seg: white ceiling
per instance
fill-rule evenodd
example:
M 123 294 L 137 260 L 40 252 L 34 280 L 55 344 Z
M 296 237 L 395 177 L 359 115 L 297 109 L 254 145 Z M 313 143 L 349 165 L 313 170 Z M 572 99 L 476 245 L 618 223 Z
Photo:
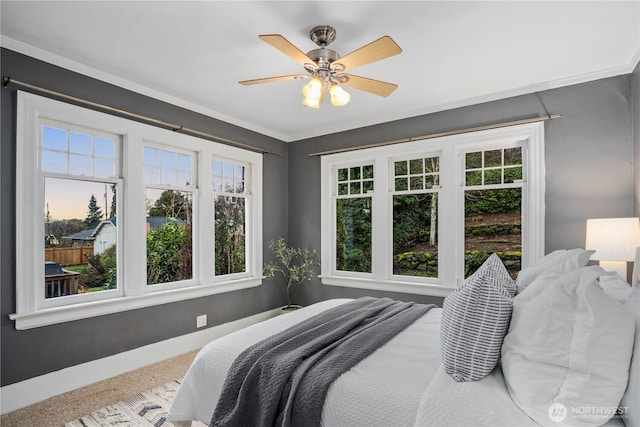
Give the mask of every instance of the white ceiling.
M 286 141 L 292 141 L 510 96 L 632 72 L 640 57 L 640 1 L 465 1 L 339 1 L 256 1 L 82 1 L 0 1 L 2 46 L 196 111 Z M 256 37 L 260 34 L 281 34 L 305 52 L 318 47 L 308 38 L 308 29 L 321 24 L 333 25 L 338 35 L 330 47 L 343 55 L 387 34 L 403 48 L 403 53 L 359 68 L 353 74 L 399 84 L 398 89 L 386 99 L 350 88 L 352 100 L 346 107 L 334 107 L 326 100 L 319 110 L 302 107 L 301 81 L 288 81 L 244 87 L 237 81 L 305 72 L 299 64 Z

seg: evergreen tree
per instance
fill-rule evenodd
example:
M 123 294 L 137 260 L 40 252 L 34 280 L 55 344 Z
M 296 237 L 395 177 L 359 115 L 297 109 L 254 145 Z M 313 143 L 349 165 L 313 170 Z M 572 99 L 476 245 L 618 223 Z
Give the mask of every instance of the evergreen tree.
M 97 200 L 92 193 L 89 203 L 88 208 L 88 214 L 84 222 L 88 227 L 92 227 L 97 225 L 102 219 L 103 215 L 101 209 L 97 204 Z
M 112 198 L 110 210 L 110 214 L 109 218 L 117 217 L 116 216 L 117 208 L 116 201 L 116 184 L 112 184 L 111 186 L 112 194 Z

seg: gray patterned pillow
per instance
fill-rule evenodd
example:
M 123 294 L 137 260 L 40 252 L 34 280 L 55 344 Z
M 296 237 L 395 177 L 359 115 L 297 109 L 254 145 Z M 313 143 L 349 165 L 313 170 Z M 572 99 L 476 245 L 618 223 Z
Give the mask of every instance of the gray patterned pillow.
M 479 380 L 489 374 L 495 367 L 500 357 L 502 343 L 508 329 L 512 311 L 512 298 L 516 288 L 501 260 L 496 254 L 492 254 L 478 270 L 466 279 L 458 289 L 444 299 L 441 328 L 441 354 L 444 371 L 458 382 Z

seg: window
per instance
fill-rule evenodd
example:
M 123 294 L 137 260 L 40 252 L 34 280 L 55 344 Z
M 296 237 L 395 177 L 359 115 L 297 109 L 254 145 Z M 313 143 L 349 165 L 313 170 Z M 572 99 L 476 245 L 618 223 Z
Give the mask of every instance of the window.
M 53 307 L 67 304 L 69 299 L 90 301 L 122 295 L 122 289 L 118 285 L 118 267 L 120 260 L 118 249 L 118 234 L 115 229 L 118 201 L 118 189 L 121 185 L 119 161 L 121 149 L 121 138 L 116 135 L 59 122 L 43 120 L 41 126 L 41 174 L 44 191 L 44 237 L 41 241 L 44 246 L 43 256 L 37 262 L 45 267 L 43 285 L 34 292 L 43 307 Z
M 335 228 L 336 249 L 335 260 L 337 270 L 370 273 L 371 269 L 372 227 L 372 206 L 371 202 L 374 189 L 373 172 L 373 165 L 363 165 L 340 168 L 336 171 L 337 178 L 335 182 L 337 186 L 335 204 L 336 219 Z
M 247 272 L 247 247 L 246 243 L 247 235 L 246 210 L 249 205 L 250 196 L 246 186 L 249 179 L 248 173 L 249 169 L 246 164 L 219 159 L 212 160 L 212 189 L 214 193 L 214 232 L 215 250 L 214 263 L 216 267 L 215 276 L 234 275 L 241 275 Z
M 468 152 L 464 153 L 464 182 L 465 242 L 465 277 L 471 274 L 494 252 L 498 252 L 512 277 L 516 277 L 521 265 L 522 237 L 522 199 L 523 177 L 522 146 Z
M 153 146 L 144 146 L 144 179 L 146 186 L 145 200 L 147 209 L 146 220 L 146 250 L 147 284 L 152 285 L 186 281 L 193 279 L 193 249 L 194 243 L 193 226 L 196 221 L 193 204 L 195 187 L 194 183 L 193 168 L 195 154 L 157 148 Z
M 33 95 L 19 92 L 17 123 L 17 248 L 16 313 L 11 315 L 18 330 L 214 294 L 259 285 L 262 273 L 261 187 L 251 177 L 262 175 L 262 155 L 248 151 L 188 136 Z M 218 243 L 222 225 L 232 232 Z
M 457 283 L 478 267 L 490 253 L 497 252 L 512 274 L 541 256 L 544 249 L 544 169 L 543 124 L 532 124 L 372 148 L 322 156 L 322 280 L 323 284 L 443 296 L 455 289 Z
M 438 156 L 411 158 L 405 160 L 393 160 L 393 184 L 390 193 L 393 210 L 393 254 L 392 258 L 394 275 L 438 278 L 438 195 L 440 187 L 440 177 L 439 168 L 440 160 Z

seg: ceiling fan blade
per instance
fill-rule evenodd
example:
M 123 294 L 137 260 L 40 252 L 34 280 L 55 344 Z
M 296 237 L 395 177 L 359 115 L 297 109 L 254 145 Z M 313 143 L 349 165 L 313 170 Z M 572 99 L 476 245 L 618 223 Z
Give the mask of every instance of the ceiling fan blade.
M 372 42 L 338 59 L 334 62 L 344 65 L 344 71 L 358 67 L 392 56 L 396 55 L 402 52 L 402 50 L 390 36 L 384 36 L 379 39 Z
M 292 75 L 279 76 L 264 78 L 240 81 L 239 83 L 246 86 L 265 83 L 289 80 L 298 80 L 305 79 L 309 77 L 309 75 L 297 74 Z
M 368 92 L 379 96 L 388 97 L 399 85 L 372 79 L 349 74 L 343 74 L 350 79 L 346 82 L 341 84 L 352 88 Z
M 303 52 L 281 35 L 277 34 L 269 34 L 267 35 L 259 35 L 258 37 L 262 40 L 285 54 L 290 57 L 303 66 L 306 64 L 313 64 L 314 62 Z

